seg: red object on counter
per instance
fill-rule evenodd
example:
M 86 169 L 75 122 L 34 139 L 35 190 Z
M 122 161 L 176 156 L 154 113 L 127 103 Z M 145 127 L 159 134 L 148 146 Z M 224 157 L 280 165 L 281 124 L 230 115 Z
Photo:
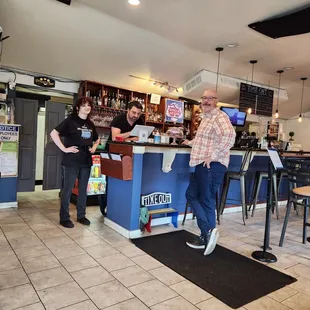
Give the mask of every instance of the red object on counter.
M 122 142 L 126 139 L 122 137 L 115 137 L 115 141 Z

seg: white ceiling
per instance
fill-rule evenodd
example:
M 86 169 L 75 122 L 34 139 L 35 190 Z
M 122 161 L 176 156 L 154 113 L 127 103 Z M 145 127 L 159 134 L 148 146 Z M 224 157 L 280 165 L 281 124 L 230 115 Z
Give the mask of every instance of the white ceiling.
M 3 65 L 74 79 L 90 79 L 117 86 L 159 93 L 160 89 L 147 82 L 130 78 L 129 74 L 166 81 L 179 87 L 201 69 L 216 71 L 217 61 L 216 46 L 237 42 L 239 46 L 233 49 L 226 48 L 222 54 L 221 73 L 247 79 L 251 79 L 251 66 L 248 62 L 252 59 L 257 59 L 258 63 L 255 68 L 254 81 L 268 85 L 277 86 L 277 70 L 287 66 L 292 66 L 296 69 L 284 73 L 282 86 L 288 90 L 289 102 L 281 103 L 280 114 L 284 117 L 290 117 L 299 114 L 301 90 L 300 76 L 309 76 L 305 93 L 304 111 L 310 111 L 310 34 L 274 40 L 259 34 L 248 28 L 247 24 L 309 4 L 309 1 L 299 0 L 233 0 L 141 0 L 140 7 L 132 7 L 124 0 L 73 0 L 70 7 L 53 0 L 0 0 L 0 25 L 4 30 L 4 34 L 12 36 L 5 42 L 2 60 Z

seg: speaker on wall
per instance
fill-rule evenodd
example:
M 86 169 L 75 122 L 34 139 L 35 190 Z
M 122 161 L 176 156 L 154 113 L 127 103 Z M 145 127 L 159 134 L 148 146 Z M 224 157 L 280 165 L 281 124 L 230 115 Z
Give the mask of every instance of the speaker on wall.
M 302 9 L 296 12 L 296 11 L 292 13 L 262 21 L 253 23 L 247 26 L 258 32 L 274 39 L 280 38 L 282 37 L 293 36 L 308 33 L 310 32 L 310 6 Z
M 69 5 L 71 4 L 71 0 L 56 0 L 56 1 Z

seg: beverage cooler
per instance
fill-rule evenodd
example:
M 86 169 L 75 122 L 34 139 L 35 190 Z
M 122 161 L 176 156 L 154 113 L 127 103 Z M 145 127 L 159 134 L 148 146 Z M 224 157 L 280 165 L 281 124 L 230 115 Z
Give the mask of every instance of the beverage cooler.
M 92 162 L 93 164 L 91 168 L 90 176 L 87 187 L 87 201 L 86 205 L 88 206 L 99 205 L 102 197 L 100 196 L 105 195 L 106 191 L 106 176 L 101 174 L 100 154 L 98 155 L 92 155 Z M 78 180 L 76 180 L 71 196 L 71 203 L 75 204 L 77 203 L 78 189 Z

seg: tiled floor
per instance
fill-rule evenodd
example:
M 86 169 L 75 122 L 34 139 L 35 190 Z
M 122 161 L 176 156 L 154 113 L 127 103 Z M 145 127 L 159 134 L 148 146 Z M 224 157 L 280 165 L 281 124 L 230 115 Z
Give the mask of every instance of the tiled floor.
M 14 309 L 33 310 L 49 309 L 84 310 L 106 309 L 113 310 L 142 310 L 146 309 L 161 310 L 189 310 L 196 309 L 221 310 L 231 309 L 209 294 L 166 267 L 136 247 L 128 240 L 106 226 L 98 207 L 88 207 L 87 212 L 92 224 L 88 228 L 76 223 L 74 229 L 65 229 L 58 225 L 58 209 L 59 204 L 57 192 L 39 192 L 19 195 L 19 209 L 4 209 L 0 211 L 0 310 Z M 283 249 L 277 246 L 283 222 L 284 208 L 281 209 L 281 220 L 272 219 L 271 238 L 271 245 L 278 258 L 278 262 L 269 266 L 298 278 L 298 282 L 244 306 L 242 309 L 255 310 L 270 309 L 274 310 L 294 309 L 298 310 L 310 309 L 310 244 L 303 245 L 301 241 L 302 215 L 291 214 L 288 230 Z M 264 228 L 264 210 L 257 210 L 255 217 L 248 220 L 246 226 L 241 225 L 241 217 L 239 213 L 225 215 L 219 228 L 221 237 L 219 243 L 230 249 L 249 257 L 262 244 Z M 198 232 L 195 221 L 187 221 L 185 228 L 193 232 Z M 156 233 L 165 232 L 174 228 L 166 226 L 152 230 Z M 75 207 L 72 206 L 71 212 L 73 220 L 75 216 Z

